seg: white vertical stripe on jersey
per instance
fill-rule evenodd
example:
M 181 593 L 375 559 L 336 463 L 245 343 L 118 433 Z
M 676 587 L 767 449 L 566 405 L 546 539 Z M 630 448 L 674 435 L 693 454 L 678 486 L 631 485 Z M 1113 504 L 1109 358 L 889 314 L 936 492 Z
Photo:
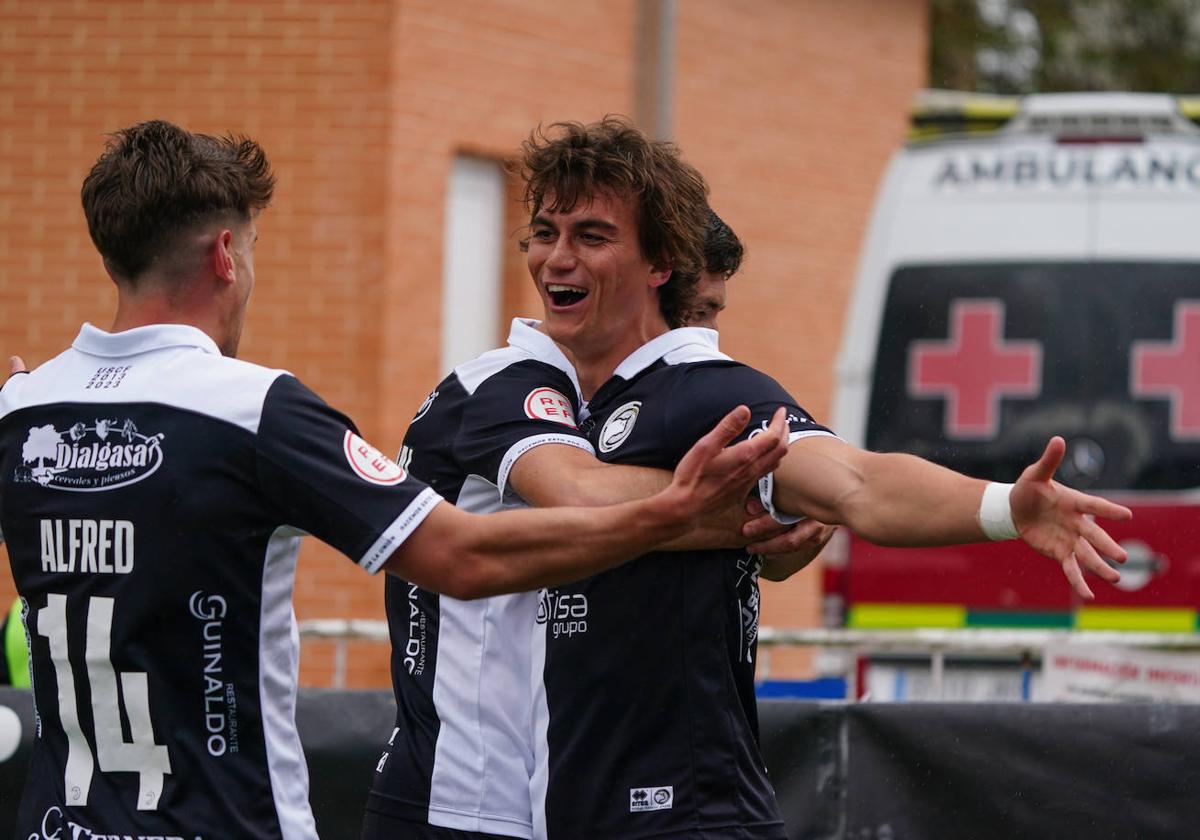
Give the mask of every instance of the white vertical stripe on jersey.
M 534 769 L 530 782 L 530 792 L 533 827 L 533 840 L 547 840 L 546 808 L 549 768 L 548 734 L 549 712 L 544 677 L 546 654 L 546 635 L 548 624 L 534 624 L 531 629 L 531 665 L 530 676 L 532 700 L 532 732 L 534 751 Z
M 299 638 L 292 603 L 296 559 L 301 537 L 295 528 L 281 527 L 273 533 L 268 543 L 264 562 L 260 619 L 259 674 L 259 697 L 267 761 L 273 798 L 283 840 L 317 840 L 318 836 L 308 799 L 308 772 L 295 722 L 295 711 L 297 684 L 294 678 L 299 666 Z
M 530 839 L 528 778 L 533 763 L 528 744 L 528 717 L 513 720 L 513 709 L 529 710 L 528 664 L 522 643 L 536 619 L 537 599 L 532 592 L 470 601 L 460 601 L 444 597 L 439 599 L 438 646 L 433 696 L 440 722 L 430 782 L 429 824 L 436 826 Z M 458 506 L 476 513 L 492 513 L 514 505 L 502 505 L 497 486 L 479 475 L 469 475 L 458 495 Z M 486 812 L 485 802 L 495 808 L 502 802 L 505 813 Z

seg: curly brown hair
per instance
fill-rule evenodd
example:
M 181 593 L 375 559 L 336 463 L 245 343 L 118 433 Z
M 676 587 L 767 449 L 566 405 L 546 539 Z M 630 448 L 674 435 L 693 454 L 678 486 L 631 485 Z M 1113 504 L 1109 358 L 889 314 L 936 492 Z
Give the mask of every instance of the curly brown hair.
M 643 255 L 657 268 L 671 268 L 671 278 L 658 289 L 661 312 L 670 328 L 683 327 L 704 260 L 705 233 L 708 219 L 707 184 L 697 169 L 681 160 L 678 148 L 670 142 L 652 140 L 626 119 L 612 114 L 595 123 L 557 122 L 545 129 L 540 125 L 523 144 L 519 173 L 524 183 L 524 201 L 531 219 L 542 210 L 568 211 L 602 191 L 635 198 L 639 245 Z
M 734 231 L 714 211 L 710 210 L 705 239 L 705 256 L 704 271 L 719 274 L 727 281 L 739 270 L 745 256 L 745 247 Z
M 168 255 L 177 244 L 179 234 L 220 219 L 247 221 L 270 203 L 275 181 L 263 149 L 253 139 L 237 136 L 218 137 L 191 133 L 166 121 L 154 120 L 116 131 L 82 184 L 81 198 L 91 237 L 109 270 L 132 284 L 158 257 Z

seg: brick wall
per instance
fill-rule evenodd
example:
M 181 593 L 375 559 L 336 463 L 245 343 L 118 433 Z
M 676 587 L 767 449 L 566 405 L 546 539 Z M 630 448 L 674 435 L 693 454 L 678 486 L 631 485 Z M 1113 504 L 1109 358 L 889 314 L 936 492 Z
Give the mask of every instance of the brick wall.
M 77 198 L 80 182 L 102 147 L 105 131 L 156 116 L 202 131 L 248 133 L 266 146 L 279 177 L 275 203 L 259 223 L 258 281 L 241 350 L 247 360 L 290 369 L 351 416 L 381 449 L 395 451 L 414 409 L 437 380 L 443 193 L 455 153 L 507 158 L 535 123 L 634 110 L 634 0 L 573 5 L 569 12 L 527 0 L 338 0 L 208 0 L 0 0 L 0 355 L 18 351 L 36 365 L 62 350 L 85 319 L 107 328 L 116 299 L 89 241 Z M 772 372 L 820 417 L 826 415 L 842 311 L 875 184 L 887 154 L 901 138 L 906 99 L 923 82 L 925 9 L 922 0 L 689 1 L 678 3 L 675 138 L 712 181 L 714 204 L 750 245 L 751 259 L 732 291 L 733 307 L 721 321 L 727 350 Z M 303 551 L 296 589 L 297 614 L 307 617 L 382 617 L 382 586 L 319 544 Z M 810 573 L 767 594 L 767 622 L 813 624 L 816 574 Z M 387 684 L 387 647 L 355 644 L 347 651 L 346 680 L 352 686 Z M 519 257 L 508 261 L 505 300 L 516 312 L 536 315 L 537 303 Z M 306 644 L 301 673 L 306 684 L 328 684 L 335 658 L 332 644 Z M 13 595 L 6 571 L 0 574 L 0 603 Z
M 729 309 L 721 318 L 722 350 L 775 376 L 819 421 L 830 422 L 834 367 L 846 306 L 874 196 L 887 159 L 904 138 L 908 100 L 925 82 L 926 7 L 917 0 L 856 0 L 850 3 L 777 0 L 689 0 L 679 5 L 676 135 L 687 156 L 708 176 L 712 206 L 745 241 L 748 257 L 729 287 Z M 821 576 L 815 567 L 781 584 L 764 583 L 762 624 L 778 626 L 819 626 Z M 771 673 L 790 674 L 807 659 L 793 650 L 771 652 Z

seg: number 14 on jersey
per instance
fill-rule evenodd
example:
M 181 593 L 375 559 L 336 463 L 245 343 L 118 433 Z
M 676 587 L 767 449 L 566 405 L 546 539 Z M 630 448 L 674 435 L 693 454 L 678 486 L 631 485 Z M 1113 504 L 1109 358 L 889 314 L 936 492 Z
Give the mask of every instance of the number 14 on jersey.
M 149 708 L 147 676 L 145 672 L 120 673 L 120 698 L 118 694 L 117 674 L 111 664 L 110 651 L 114 599 L 96 596 L 88 599 L 85 657 L 94 724 L 95 756 L 80 725 L 77 702 L 79 691 L 68 654 L 67 597 L 61 594 L 49 594 L 47 604 L 37 612 L 37 633 L 47 638 L 57 681 L 58 706 L 68 748 L 65 777 L 66 805 L 82 806 L 87 804 L 96 763 L 104 773 L 129 772 L 138 774 L 137 810 L 148 811 L 157 809 L 165 778 L 171 771 L 167 746 L 155 743 Z M 120 703 L 122 699 L 132 740 L 126 741 L 122 732 Z

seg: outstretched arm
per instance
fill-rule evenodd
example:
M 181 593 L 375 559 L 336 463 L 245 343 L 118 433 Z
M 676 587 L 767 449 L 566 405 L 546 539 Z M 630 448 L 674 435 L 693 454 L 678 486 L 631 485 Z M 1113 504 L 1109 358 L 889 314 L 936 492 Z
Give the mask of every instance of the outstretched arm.
M 666 488 L 672 480 L 672 473 L 668 470 L 603 462 L 587 451 L 569 445 L 545 444 L 523 454 L 512 468 L 508 482 L 526 502 L 535 507 L 573 506 L 586 507 L 617 504 L 647 497 Z M 708 517 L 695 528 L 662 546 L 663 550 L 676 551 L 719 548 L 742 548 L 752 541 L 771 541 L 759 554 L 805 553 L 805 563 L 819 550 L 808 528 L 797 531 L 777 523 L 759 506 L 751 513 L 744 501 L 734 500 L 725 508 Z M 798 562 L 797 558 L 789 557 L 787 562 Z
M 384 568 L 420 586 L 462 599 L 534 589 L 579 579 L 612 567 L 682 535 L 716 510 L 745 495 L 759 476 L 775 468 L 786 452 L 786 430 L 783 411 L 776 414 L 768 433 L 726 448 L 750 420 L 749 410 L 739 406 L 696 444 L 680 462 L 668 487 L 649 498 L 607 507 L 509 511 L 487 516 L 469 515 L 449 505 L 439 505 L 389 559 Z
M 970 478 L 911 455 L 870 453 L 833 438 L 812 436 L 794 443 L 776 473 L 775 496 L 778 507 L 790 513 L 808 515 L 828 523 L 845 524 L 860 537 L 883 546 L 936 546 L 988 540 L 980 521 L 981 503 L 987 482 Z M 1058 561 L 1076 592 L 1087 599 L 1094 597 L 1082 577 L 1081 565 L 1112 583 L 1120 577 L 1102 558 L 1101 554 L 1123 563 L 1126 552 L 1090 518 L 1095 515 L 1122 521 L 1132 516 L 1128 508 L 1065 487 L 1051 479 L 1066 449 L 1063 440 L 1053 437 L 1040 459 L 1026 469 L 1013 487 L 1009 498 L 1012 521 L 1020 538 L 1041 553 Z

